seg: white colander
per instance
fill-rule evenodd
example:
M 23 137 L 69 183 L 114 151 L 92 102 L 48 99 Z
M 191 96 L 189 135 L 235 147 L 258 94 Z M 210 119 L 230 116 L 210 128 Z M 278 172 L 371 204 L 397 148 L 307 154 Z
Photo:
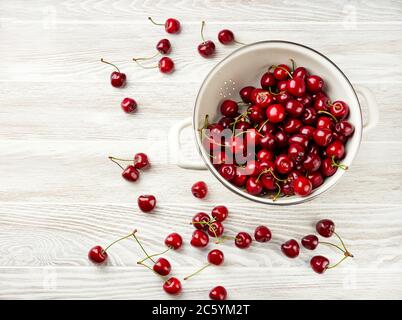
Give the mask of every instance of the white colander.
M 323 185 L 314 190 L 309 196 L 302 198 L 295 196 L 278 198 L 275 202 L 269 197 L 260 197 L 251 195 L 222 178 L 209 160 L 209 155 L 203 147 L 200 139 L 199 130 L 203 126 L 205 117 L 208 113 L 210 122 L 216 122 L 220 117 L 219 106 L 222 101 L 229 98 L 237 101 L 240 100 L 238 93 L 242 87 L 250 85 L 258 86 L 261 75 L 266 71 L 269 66 L 287 62 L 291 59 L 295 60 L 297 66 L 304 66 L 313 74 L 318 74 L 325 80 L 327 93 L 332 100 L 340 99 L 348 103 L 350 108 L 350 115 L 348 120 L 355 126 L 355 133 L 346 144 L 346 156 L 342 161 L 345 165 L 350 166 L 358 151 L 361 140 L 363 127 L 367 130 L 375 126 L 378 121 L 378 110 L 374 96 L 368 89 L 358 86 L 353 87 L 341 70 L 330 60 L 322 54 L 310 48 L 300 44 L 284 41 L 263 41 L 244 46 L 232 53 L 220 62 L 209 72 L 201 86 L 195 104 L 192 118 L 185 119 L 171 129 L 169 136 L 171 154 L 179 155 L 175 157 L 177 166 L 187 169 L 209 169 L 218 180 L 230 190 L 242 196 L 251 200 L 268 204 L 283 205 L 300 203 L 312 199 L 334 186 L 345 172 L 344 170 L 339 170 L 332 176 L 326 179 Z M 185 160 L 180 154 L 180 131 L 192 123 L 198 149 L 204 162 L 194 162 Z M 363 126 L 362 119 L 362 114 L 355 88 L 364 99 L 370 112 L 367 123 Z

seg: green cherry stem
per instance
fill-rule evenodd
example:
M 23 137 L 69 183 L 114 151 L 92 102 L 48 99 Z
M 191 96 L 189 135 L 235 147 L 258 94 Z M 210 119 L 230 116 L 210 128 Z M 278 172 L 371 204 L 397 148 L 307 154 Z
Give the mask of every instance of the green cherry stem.
M 273 196 L 273 201 L 276 201 L 279 196 L 280 196 L 281 192 L 281 188 L 279 184 L 277 183 L 275 183 L 278 189 L 278 190 L 274 197 Z
M 116 68 L 116 69 L 120 74 L 120 69 L 115 65 L 111 63 L 106 61 L 102 58 L 101 57 L 101 62 L 112 66 L 115 68 Z
M 319 241 L 320 244 L 323 244 L 335 247 L 341 251 L 342 251 L 345 255 L 346 251 L 337 245 L 332 243 L 328 242 Z
M 205 24 L 205 21 L 202 21 L 200 34 L 201 34 L 202 41 L 205 42 L 205 39 L 203 33 L 204 28 Z
M 294 59 L 290 58 L 289 60 L 291 61 L 292 67 L 292 74 L 294 72 L 296 63 L 295 63 Z
M 338 120 L 334 115 L 327 111 L 323 110 L 320 110 L 316 113 L 320 114 L 324 114 L 329 116 L 336 122 L 338 122 Z
M 348 166 L 340 163 L 337 163 L 335 160 L 335 156 L 332 156 L 332 165 L 333 167 L 337 167 L 343 170 L 348 170 Z
M 161 23 L 157 23 L 150 17 L 147 18 L 155 25 L 160 25 L 164 26 L 166 24 Z
M 199 273 L 205 269 L 209 266 L 210 266 L 210 264 L 206 264 L 205 266 L 193 273 L 188 276 L 185 277 L 184 280 L 187 280 L 192 277 Z
M 336 267 L 341 264 L 344 260 L 345 260 L 350 256 L 344 256 L 340 261 L 333 265 L 328 266 L 326 269 L 331 269 Z
M 137 231 L 138 230 L 135 230 L 129 234 L 114 241 L 107 246 L 103 251 L 105 252 L 112 246 L 118 242 L 123 240 L 126 239 L 131 238 L 129 237 L 134 236 Z
M 138 64 L 141 68 L 146 69 L 154 69 L 159 67 L 157 66 L 145 66 L 140 63 L 137 61 L 139 59 L 133 58 L 133 61 L 137 63 L 137 66 Z
M 149 255 L 146 251 L 142 244 L 141 243 L 138 239 L 136 235 L 135 234 L 134 232 L 133 234 L 132 234 L 135 240 L 138 244 L 146 256 L 148 260 L 149 258 L 152 262 L 156 263 L 155 262 Z
M 159 54 L 160 56 L 160 52 L 157 52 L 157 53 L 149 57 L 143 57 L 137 58 L 133 58 L 134 61 L 143 60 L 150 60 L 158 56 Z
M 119 164 L 121 163 L 119 163 L 111 157 L 108 158 L 112 161 L 112 162 L 116 164 L 123 170 L 125 170 L 125 168 L 124 167 Z
M 162 252 L 150 255 L 139 261 L 136 263 L 140 263 L 139 264 L 153 257 L 165 254 L 166 253 L 170 250 L 171 250 L 171 247 L 168 247 L 167 249 Z

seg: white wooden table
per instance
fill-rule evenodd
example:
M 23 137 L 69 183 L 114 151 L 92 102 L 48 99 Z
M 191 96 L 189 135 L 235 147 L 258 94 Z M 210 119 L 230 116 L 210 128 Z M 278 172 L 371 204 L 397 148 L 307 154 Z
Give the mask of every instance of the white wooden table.
M 107 267 L 96 267 L 87 260 L 87 250 L 94 245 L 107 243 L 135 228 L 150 252 L 159 252 L 163 247 L 163 239 L 171 230 L 184 234 L 186 245 L 182 251 L 169 253 L 175 275 L 182 277 L 204 264 L 206 252 L 191 248 L 188 244 L 192 229 L 187 222 L 199 210 L 208 211 L 215 205 L 227 204 L 231 216 L 225 225 L 228 235 L 242 230 L 251 232 L 258 224 L 267 224 L 275 236 L 269 244 L 254 244 L 250 250 L 241 251 L 228 243 L 221 245 L 226 255 L 226 266 L 211 268 L 186 284 L 181 299 L 206 298 L 210 288 L 221 283 L 227 288 L 231 299 L 294 299 L 305 298 L 322 299 L 402 298 L 402 105 L 402 19 L 402 1 L 396 1 L 174 1 L 38 1 L 5 0 L 0 2 L 0 202 L 0 299 L 23 298 L 48 299 L 75 298 L 170 299 L 161 289 L 161 281 L 146 269 L 136 264 L 142 253 L 132 240 L 113 247 Z M 200 23 L 205 18 L 207 22 L 205 37 L 214 39 L 221 28 L 231 28 L 240 40 L 247 42 L 268 39 L 282 39 L 303 43 L 324 53 L 340 66 L 353 83 L 366 86 L 375 93 L 381 109 L 379 126 L 364 136 L 358 158 L 340 183 L 328 193 L 309 203 L 285 208 L 252 203 L 229 192 L 207 171 L 184 171 L 168 161 L 167 132 L 172 125 L 191 114 L 196 93 L 202 80 L 211 67 L 235 48 L 218 45 L 217 56 L 208 61 L 197 54 Z M 334 220 L 356 258 L 323 275 L 313 273 L 308 264 L 311 253 L 303 250 L 299 259 L 287 260 L 278 249 L 282 241 L 312 233 L 315 221 L 327 217 Z M 132 57 L 152 54 L 155 43 L 163 37 L 171 38 L 176 69 L 174 74 L 165 77 L 155 70 L 142 70 L 130 61 Z M 121 179 L 119 169 L 107 160 L 107 155 L 130 156 L 139 151 L 149 153 L 153 168 L 142 175 L 139 182 L 131 185 Z M 109 85 L 110 68 L 98 62 L 101 57 L 116 62 L 128 76 L 128 86 L 121 91 Z M 149 15 L 160 21 L 171 16 L 181 20 L 183 27 L 181 35 L 167 35 L 163 29 L 151 25 L 147 19 Z M 138 213 L 136 198 L 141 193 L 154 193 L 159 200 L 155 214 Z M 202 179 L 209 184 L 210 194 L 204 202 L 194 199 L 189 190 L 193 182 Z M 132 96 L 140 103 L 137 114 L 127 115 L 120 110 L 119 103 L 124 96 Z M 185 138 L 186 156 L 196 159 L 198 155 L 191 140 Z M 336 260 L 336 251 L 321 247 L 317 252 Z

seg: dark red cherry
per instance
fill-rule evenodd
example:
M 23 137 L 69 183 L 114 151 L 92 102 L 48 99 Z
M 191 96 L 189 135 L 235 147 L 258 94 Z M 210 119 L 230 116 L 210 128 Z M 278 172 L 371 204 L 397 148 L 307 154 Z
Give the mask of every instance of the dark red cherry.
M 200 55 L 206 58 L 211 56 L 215 51 L 215 45 L 213 41 L 209 40 L 207 40 L 198 45 L 198 51 Z
M 329 157 L 333 157 L 336 159 L 341 159 L 344 157 L 345 153 L 345 148 L 343 143 L 337 140 L 335 140 L 327 146 L 326 151 L 326 155 Z
M 318 128 L 319 129 L 316 129 L 313 135 L 313 138 L 317 145 L 323 147 L 327 146 L 331 141 L 332 139 L 332 132 L 331 130 Z
M 288 78 L 290 74 L 290 69 L 287 65 L 283 64 L 279 64 L 275 69 L 274 68 L 273 75 L 276 80 L 284 80 Z
M 219 121 L 218 123 L 225 129 L 228 128 L 230 128 L 233 122 L 233 119 L 229 117 L 222 117 Z
M 320 116 L 322 117 L 318 117 L 316 125 L 317 128 L 332 130 L 331 131 L 334 129 L 334 124 L 332 119 L 328 117 L 324 116 Z
M 237 186 L 239 187 L 243 187 L 246 184 L 248 177 L 243 171 L 245 170 L 240 170 L 236 169 L 236 171 L 235 176 L 231 182 L 232 183 Z
M 262 148 L 263 147 L 265 149 L 272 150 L 274 149 L 276 144 L 276 140 L 274 135 L 270 133 L 268 133 L 263 136 L 263 137 L 260 138 L 259 142 Z
M 217 265 L 221 265 L 224 261 L 224 255 L 222 251 L 217 249 L 216 249 L 209 251 L 207 258 L 209 263 L 212 264 Z
M 295 162 L 299 162 L 304 158 L 305 154 L 305 148 L 299 144 L 298 144 L 292 143 L 294 144 L 289 145 L 288 151 L 288 155 L 291 160 Z
M 274 134 L 276 145 L 281 148 L 285 147 L 288 143 L 288 136 L 287 134 L 282 131 L 284 130 L 279 130 Z
M 293 77 L 298 77 L 303 79 L 304 81 L 308 75 L 309 75 L 307 71 L 304 67 L 297 67 L 293 72 Z
M 153 270 L 157 273 L 163 276 L 165 276 L 169 274 L 171 270 L 171 265 L 167 259 L 163 258 L 159 258 L 155 263 L 153 266 Z
M 218 170 L 220 175 L 226 180 L 230 181 L 235 177 L 236 169 L 235 165 L 231 164 L 224 164 L 220 166 L 219 170 Z
M 157 43 L 156 48 L 159 52 L 163 54 L 166 54 L 170 53 L 171 49 L 171 44 L 169 40 L 167 39 L 162 39 Z
M 208 231 L 207 229 L 208 234 L 212 237 L 219 237 L 223 234 L 224 230 L 224 227 L 222 223 L 217 221 L 213 221 L 208 227 Z
M 263 122 L 265 119 L 265 113 L 263 109 L 257 106 L 250 106 L 252 107 L 248 108 L 248 113 L 249 119 L 253 122 L 251 123 L 257 124 Z
M 194 183 L 191 189 L 192 194 L 197 198 L 203 198 L 207 195 L 208 189 L 206 183 L 202 181 L 197 181 L 199 182 Z
M 244 232 L 239 232 L 236 237 L 235 240 L 235 245 L 239 248 L 244 249 L 250 247 L 252 240 L 251 236 L 248 233 Z
M 330 113 L 335 116 L 338 120 L 343 120 L 348 116 L 349 112 L 349 108 L 348 104 L 343 101 L 338 100 L 338 101 L 333 102 L 333 103 L 330 107 Z
M 256 178 L 257 177 L 251 177 L 247 180 L 246 185 L 246 189 L 249 194 L 254 195 L 258 195 L 262 192 L 263 188 L 261 181 Z
M 210 299 L 215 300 L 226 300 L 227 296 L 227 292 L 225 288 L 222 286 L 216 286 L 210 291 L 209 295 Z
M 275 77 L 274 77 L 273 73 L 269 72 L 265 72 L 261 78 L 260 83 L 262 88 L 267 89 L 270 87 L 275 85 L 276 83 Z
M 333 165 L 333 162 L 331 158 L 325 158 L 322 162 L 321 164 L 320 171 L 324 177 L 328 177 L 331 176 L 337 171 L 337 167 Z
M 316 75 L 311 75 L 306 78 L 307 89 L 311 92 L 318 92 L 322 90 L 324 86 L 324 82 L 322 78 Z
M 329 219 L 323 219 L 319 221 L 318 221 L 316 225 L 316 231 L 322 236 L 328 238 L 332 236 L 334 234 L 335 230 L 335 225 L 333 221 Z
M 292 97 L 291 96 L 290 94 L 286 92 L 283 92 L 279 94 L 276 97 L 276 102 L 280 103 L 280 104 L 284 105 L 289 101 L 290 101 Z
M 326 257 L 322 256 L 314 256 L 310 261 L 310 265 L 314 271 L 320 274 L 324 273 L 328 267 L 329 263 L 329 261 Z
M 222 29 L 218 34 L 218 38 L 219 42 L 225 45 L 232 43 L 234 40 L 234 35 L 232 31 L 227 29 Z
M 190 244 L 195 247 L 203 247 L 207 246 L 209 242 L 209 238 L 207 234 L 204 232 L 200 230 L 195 230 L 192 235 L 192 240 L 191 238 Z
M 315 124 L 317 120 L 317 113 L 315 109 L 311 107 L 306 107 L 301 117 L 301 120 L 307 125 L 315 125 Z
M 203 212 L 199 212 L 193 217 L 192 222 L 192 223 L 196 229 L 202 230 L 206 230 L 208 229 L 208 225 L 211 219 L 209 215 Z
M 164 57 L 160 59 L 158 63 L 158 67 L 160 71 L 160 72 L 165 73 L 170 73 L 173 71 L 174 67 L 174 63 L 172 59 L 168 57 Z
M 280 104 L 273 104 L 269 106 L 266 111 L 266 115 L 269 121 L 273 123 L 278 123 L 283 121 L 285 117 L 285 108 Z
M 309 153 L 303 162 L 303 167 L 306 171 L 311 172 L 317 171 L 320 167 L 321 165 L 321 159 L 318 155 L 313 153 Z
M 109 62 L 108 62 L 102 58 L 101 61 L 102 62 L 109 65 L 113 66 L 117 71 L 112 72 L 110 77 L 111 83 L 111 85 L 118 88 L 123 87 L 126 83 L 126 74 L 120 72 L 119 68 L 115 65 Z
M 136 110 L 137 106 L 137 104 L 135 100 L 127 97 L 122 100 L 121 105 L 122 110 L 127 113 L 130 113 Z
M 294 77 L 294 78 L 289 80 L 287 84 L 287 89 L 290 94 L 296 97 L 300 97 L 304 95 L 306 90 L 306 88 L 305 83 L 303 79 L 299 77 Z
M 283 128 L 285 132 L 290 134 L 295 133 L 299 131 L 303 124 L 302 123 L 299 119 L 291 118 L 290 118 L 286 120 L 283 125 Z
M 151 195 L 142 195 L 138 197 L 138 205 L 142 212 L 150 212 L 155 208 L 156 204 L 156 200 L 155 196 Z
M 165 292 L 172 295 L 176 295 L 180 293 L 182 289 L 182 286 L 180 280 L 174 277 L 171 277 L 163 284 L 163 288 Z
M 330 102 L 329 98 L 326 96 L 319 96 L 314 100 L 313 107 L 316 111 L 328 111 L 329 106 Z
M 278 155 L 275 160 L 275 165 L 276 171 L 282 174 L 286 174 L 290 172 L 292 169 L 294 164 L 293 163 L 287 155 Z
M 293 185 L 293 189 L 295 194 L 299 196 L 304 197 L 310 195 L 312 191 L 312 185 L 309 179 L 303 176 L 299 176 L 294 182 Z
M 172 233 L 168 235 L 165 240 L 165 244 L 166 246 L 175 250 L 179 249 L 182 245 L 183 244 L 183 240 L 179 233 Z
M 297 102 L 298 100 L 304 107 L 308 107 L 312 105 L 313 101 L 313 99 L 311 95 L 307 94 L 306 94 L 302 96 L 297 98 Z
M 228 210 L 226 206 L 220 205 L 222 206 L 217 206 L 213 208 L 211 214 L 212 216 L 216 221 L 223 222 L 228 216 L 229 211 Z
M 299 133 L 304 135 L 305 136 L 309 139 L 312 139 L 313 137 L 313 136 L 315 129 L 314 127 L 308 125 L 304 125 L 306 126 L 301 127 L 299 131 Z
M 240 121 L 236 123 L 235 128 L 237 130 L 241 131 L 245 131 L 253 127 L 252 126 L 249 122 L 244 121 Z
M 239 93 L 242 100 L 246 103 L 250 103 L 251 101 L 251 97 L 252 91 L 256 88 L 252 86 L 247 86 L 243 88 L 242 88 Z
M 289 100 L 286 104 L 285 106 L 286 112 L 290 115 L 294 117 L 298 117 L 302 115 L 304 110 L 304 108 L 300 101 L 294 100 Z
M 130 165 L 124 169 L 122 173 L 122 177 L 126 180 L 132 182 L 134 182 L 138 180 L 140 174 L 139 172 L 134 166 Z
M 265 149 L 261 149 L 257 154 L 257 160 L 261 162 L 262 161 L 273 161 L 274 159 L 274 153 L 270 150 Z
M 255 230 L 254 237 L 257 242 L 267 242 L 271 240 L 272 236 L 270 229 L 265 226 L 258 226 Z
M 224 116 L 234 118 L 238 113 L 238 106 L 236 102 L 232 100 L 225 100 L 221 103 L 220 110 L 221 112 Z
M 274 125 L 265 121 L 263 123 L 259 125 L 259 132 L 263 135 L 267 134 L 268 133 L 273 133 L 275 128 Z
M 300 249 L 299 245 L 297 241 L 293 239 L 291 239 L 281 245 L 281 250 L 286 256 L 290 258 L 294 258 L 298 256 L 299 254 Z
M 168 33 L 173 34 L 178 33 L 180 30 L 180 22 L 176 19 L 172 18 L 168 18 L 164 24 L 162 23 L 158 23 L 154 22 L 152 18 L 150 17 L 147 18 L 154 24 L 157 25 L 162 25 L 165 27 L 165 31 Z
M 267 107 L 275 101 L 274 96 L 267 91 L 262 89 L 258 89 L 254 89 L 251 94 L 251 102 L 262 108 L 266 108 Z
M 281 92 L 282 94 L 285 93 L 285 92 L 287 88 L 287 80 L 281 80 L 283 81 L 279 81 L 277 84 L 277 88 L 278 92 Z
M 301 242 L 303 246 L 304 247 L 309 250 L 315 250 L 319 243 L 319 240 L 317 236 L 315 235 L 309 234 L 311 235 L 306 235 L 306 236 L 302 238 Z
M 347 137 L 351 136 L 354 132 L 354 127 L 350 122 L 343 120 L 345 121 L 341 121 L 335 124 L 335 132 L 346 137 Z
M 318 171 L 314 172 L 312 172 L 307 175 L 307 177 L 310 181 L 312 183 L 313 189 L 314 189 L 322 185 L 324 181 L 323 175 Z
M 134 157 L 134 167 L 137 169 L 144 169 L 149 167 L 150 165 L 148 157 L 145 153 L 136 153 Z
M 265 188 L 270 191 L 276 190 L 277 189 L 276 180 L 272 175 L 273 174 L 268 173 L 267 174 L 263 174 L 260 178 L 260 180 Z
M 298 144 L 305 148 L 307 148 L 309 141 L 308 137 L 302 134 L 298 133 L 299 134 L 293 134 L 293 135 L 289 137 L 288 142 L 290 144 Z
M 88 253 L 88 258 L 93 262 L 99 264 L 105 262 L 108 257 L 108 256 L 105 250 L 100 246 L 96 246 L 92 248 L 91 248 L 89 252 Z

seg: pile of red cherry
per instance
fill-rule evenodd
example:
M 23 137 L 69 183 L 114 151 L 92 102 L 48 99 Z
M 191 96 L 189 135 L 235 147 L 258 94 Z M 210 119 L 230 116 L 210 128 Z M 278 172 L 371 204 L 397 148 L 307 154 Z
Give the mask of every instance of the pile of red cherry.
M 216 123 L 208 124 L 208 115 L 202 133 L 203 145 L 211 156 L 211 160 L 222 177 L 238 187 L 244 188 L 251 195 L 261 196 L 269 193 L 274 194 L 274 200 L 280 195 L 284 196 L 297 195 L 302 197 L 310 195 L 313 190 L 323 184 L 326 178 L 332 176 L 338 168 L 348 169 L 338 162 L 345 157 L 345 145 L 354 132 L 354 126 L 346 120 L 349 114 L 348 104 L 340 100 L 332 102 L 325 92 L 325 82 L 319 75 L 312 75 L 303 67 L 294 68 L 294 63 L 292 59 L 292 69 L 286 64 L 272 66 L 261 76 L 259 89 L 249 85 L 241 89 L 239 93 L 242 101 L 224 100 L 220 106 L 221 117 Z M 246 107 L 244 111 L 239 111 L 242 106 Z

